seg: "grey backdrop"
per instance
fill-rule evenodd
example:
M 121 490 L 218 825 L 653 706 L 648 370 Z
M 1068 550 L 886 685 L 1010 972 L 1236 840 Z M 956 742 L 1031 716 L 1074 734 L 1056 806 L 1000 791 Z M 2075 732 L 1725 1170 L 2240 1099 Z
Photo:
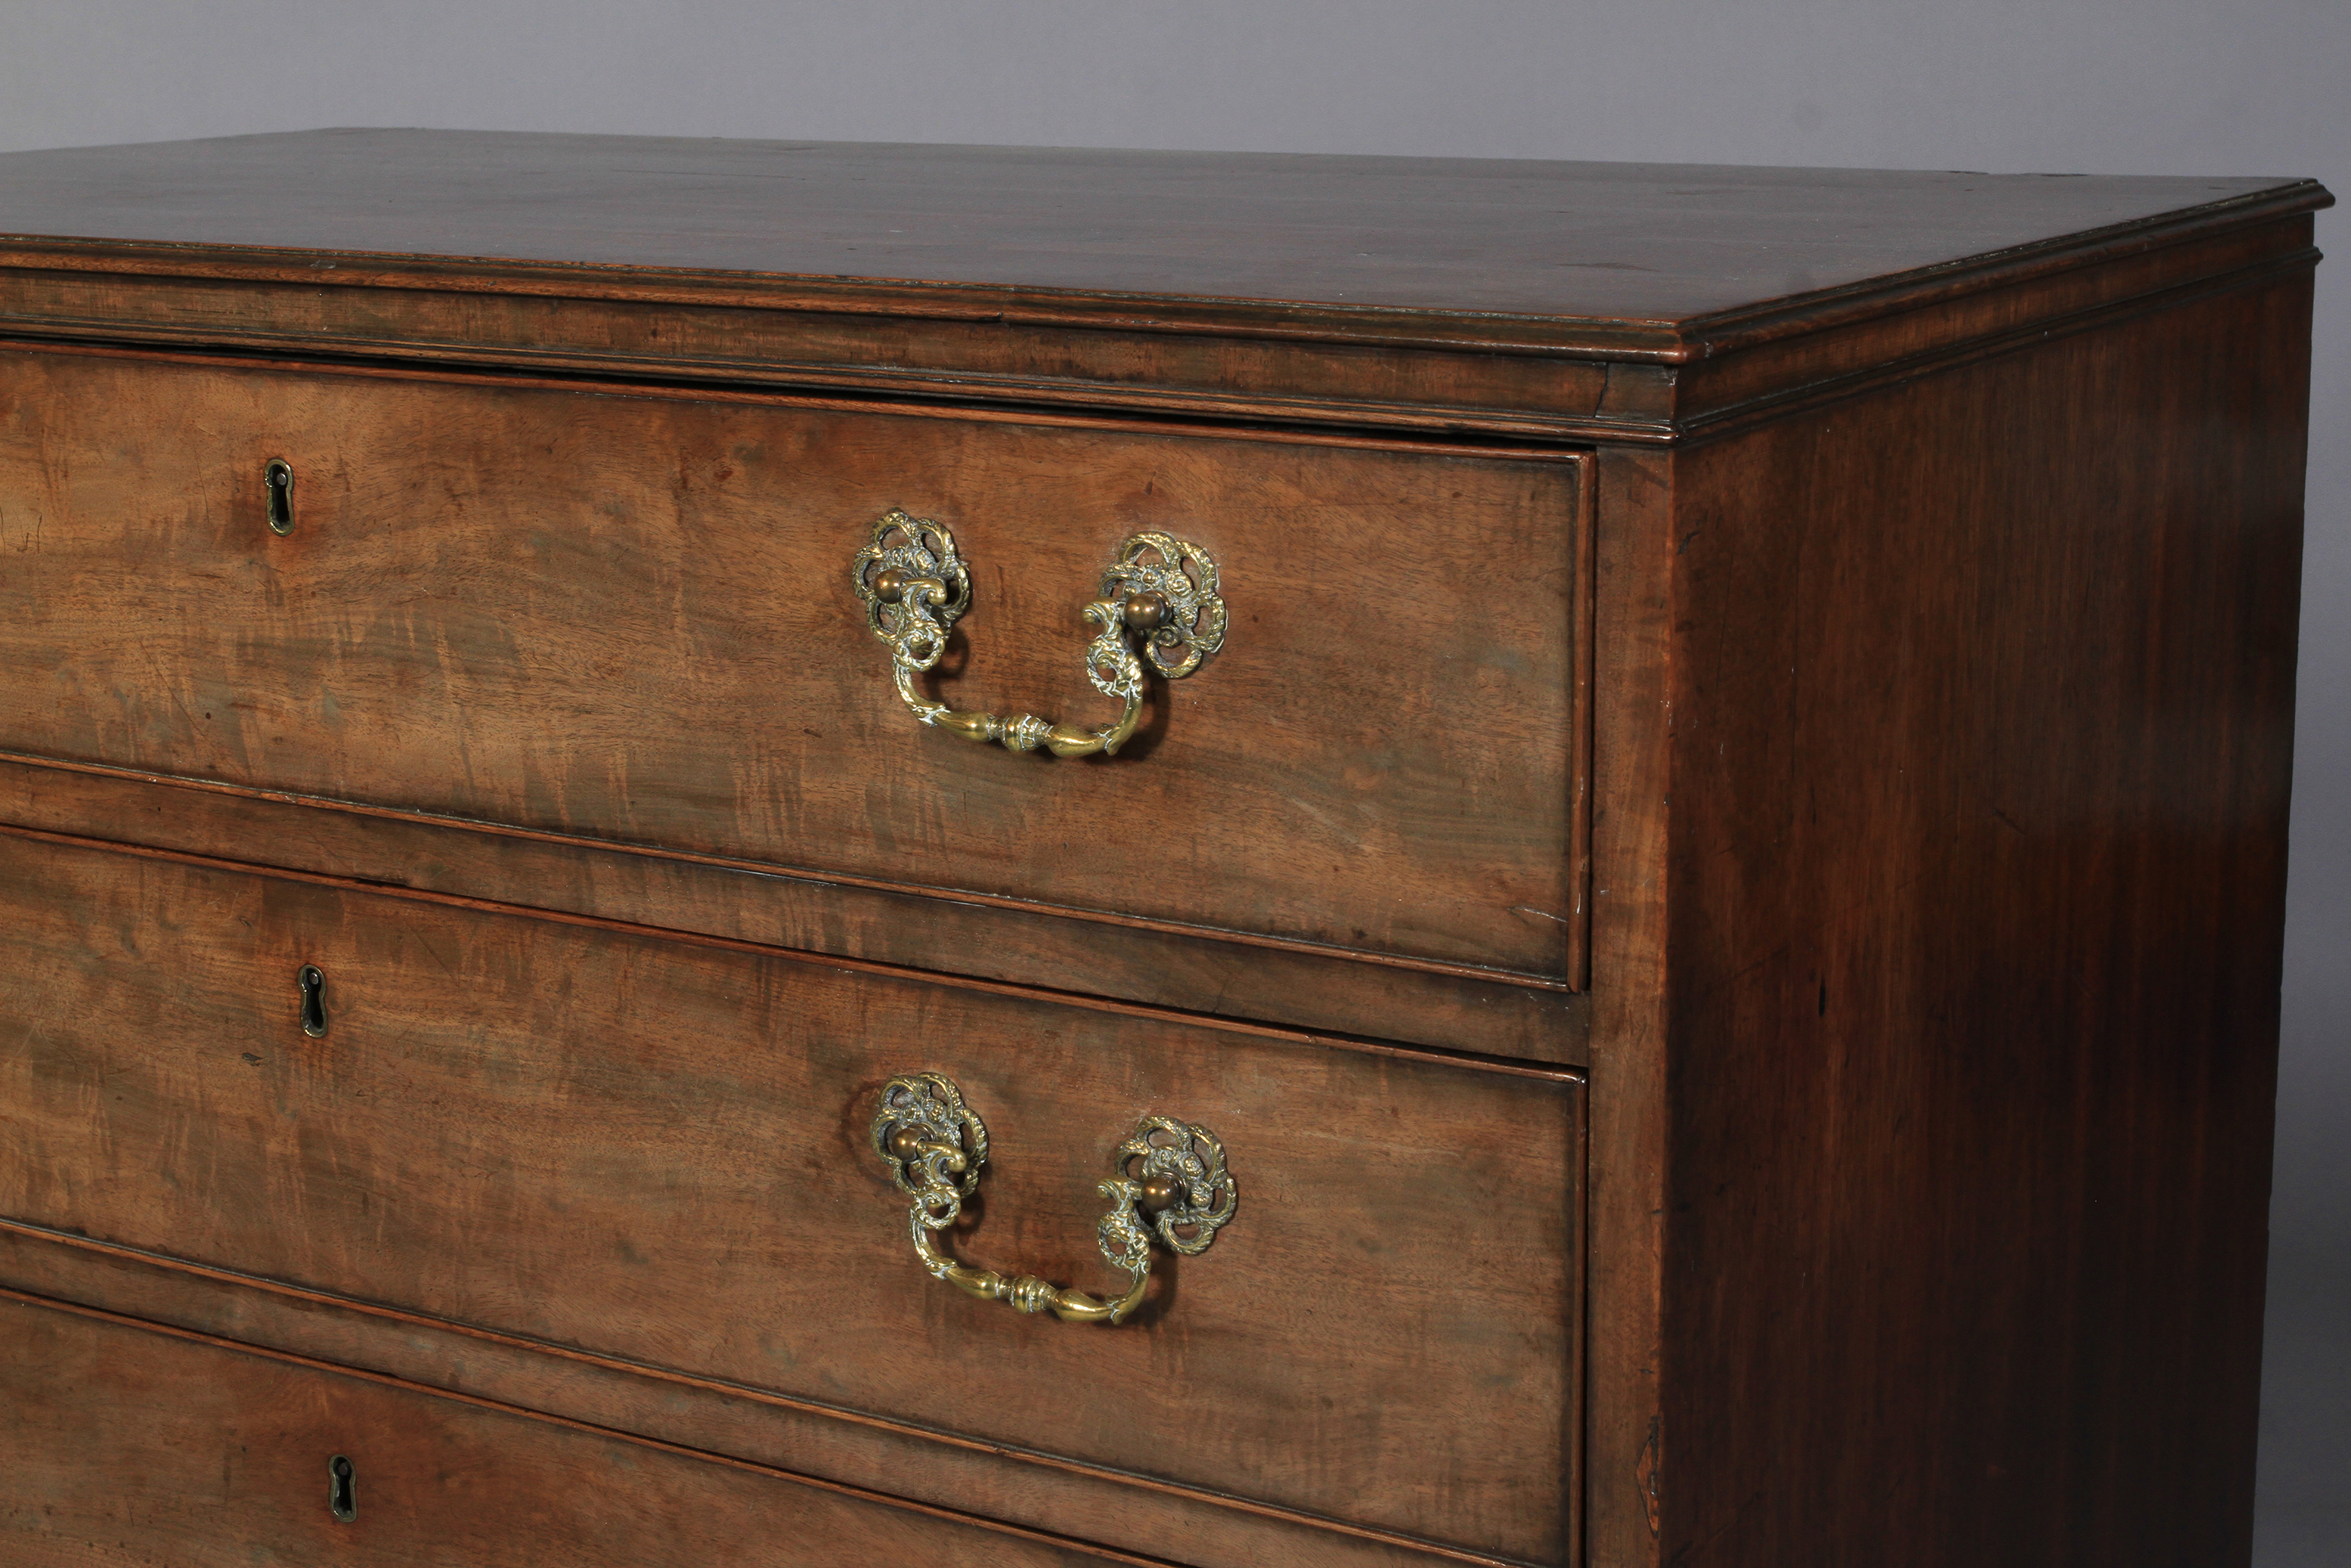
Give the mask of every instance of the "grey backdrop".
M 1625 0 L 1611 7 L 1508 0 L 978 0 L 811 5 L 791 0 L 0 0 L 0 151 L 345 125 L 2069 172 L 2317 176 L 2351 199 L 2351 2 L 2327 0 Z M 2322 214 L 2319 242 L 2346 253 L 2320 272 L 2293 857 L 2256 1563 L 2264 1568 L 2351 1563 L 2351 218 Z

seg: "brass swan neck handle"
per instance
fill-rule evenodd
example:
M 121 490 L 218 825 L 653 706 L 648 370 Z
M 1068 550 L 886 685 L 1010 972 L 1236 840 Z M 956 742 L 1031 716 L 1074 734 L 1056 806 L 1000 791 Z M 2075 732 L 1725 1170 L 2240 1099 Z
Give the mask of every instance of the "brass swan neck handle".
M 939 663 L 954 623 L 970 608 L 973 581 L 949 528 L 894 508 L 878 519 L 852 563 L 852 580 L 873 634 L 891 647 L 893 684 L 916 721 L 983 743 L 994 740 L 1017 752 L 1043 748 L 1057 756 L 1113 755 L 1133 736 L 1142 710 L 1145 664 L 1167 680 L 1189 675 L 1222 645 L 1228 621 L 1214 559 L 1197 545 L 1158 532 L 1129 536 L 1103 570 L 1096 599 L 1083 607 L 1083 620 L 1100 630 L 1085 648 L 1085 674 L 1097 690 L 1123 703 L 1123 712 L 1114 724 L 1086 727 L 1021 713 L 1008 717 L 980 710 L 956 710 L 922 695 L 915 679 Z
M 1123 1293 L 1106 1299 L 1026 1274 L 1013 1277 L 960 1263 L 945 1251 L 939 1239 L 958 1218 L 964 1200 L 975 1194 L 988 1153 L 986 1126 L 965 1103 L 957 1084 L 942 1073 L 924 1072 L 892 1078 L 883 1089 L 871 1130 L 871 1143 L 908 1199 L 908 1228 L 918 1259 L 928 1274 L 979 1299 L 1006 1301 L 1022 1312 L 1050 1312 L 1066 1322 L 1123 1322 L 1147 1294 L 1154 1238 L 1182 1255 L 1203 1253 L 1236 1211 L 1238 1196 L 1221 1143 L 1205 1129 L 1165 1116 L 1145 1115 L 1111 1154 L 1111 1176 L 1097 1186 L 1112 1207 L 1096 1226 L 1098 1245 L 1107 1262 L 1128 1277 Z

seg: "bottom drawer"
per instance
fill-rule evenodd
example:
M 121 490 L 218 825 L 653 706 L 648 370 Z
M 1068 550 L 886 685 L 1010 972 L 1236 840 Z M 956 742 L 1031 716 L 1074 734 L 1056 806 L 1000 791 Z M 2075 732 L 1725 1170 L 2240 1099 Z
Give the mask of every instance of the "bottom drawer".
M 564 1565 L 574 1568 L 987 1561 L 992 1564 L 1101 1564 L 1098 1553 L 595 1431 L 0 1295 L 0 1560 L 16 1568 L 110 1563 L 194 1568 L 209 1564 Z M 338 1456 L 349 1461 L 347 1482 L 329 1472 Z

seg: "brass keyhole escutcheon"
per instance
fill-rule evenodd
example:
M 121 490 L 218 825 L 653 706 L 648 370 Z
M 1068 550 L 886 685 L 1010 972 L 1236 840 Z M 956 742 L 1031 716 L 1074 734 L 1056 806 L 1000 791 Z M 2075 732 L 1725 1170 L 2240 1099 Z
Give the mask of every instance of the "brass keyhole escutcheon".
M 291 499 L 294 472 L 284 459 L 271 459 L 266 465 L 264 476 L 266 495 L 268 525 L 273 533 L 282 536 L 291 534 L 294 525 Z
M 330 1511 L 334 1519 L 346 1522 L 354 1521 L 356 1517 L 355 1487 L 355 1469 L 350 1458 L 338 1454 L 329 1459 Z
M 300 1023 L 305 1034 L 312 1039 L 322 1038 L 328 1033 L 328 1019 L 323 998 L 324 977 L 321 970 L 314 965 L 305 963 L 297 973 Z

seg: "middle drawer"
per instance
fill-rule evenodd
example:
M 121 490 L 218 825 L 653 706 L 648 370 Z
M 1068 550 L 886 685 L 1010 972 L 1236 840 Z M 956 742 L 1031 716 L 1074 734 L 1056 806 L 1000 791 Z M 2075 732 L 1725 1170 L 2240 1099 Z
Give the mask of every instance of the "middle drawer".
M 1451 1063 L 747 949 L 0 834 L 0 925 L 13 951 L 0 976 L 0 1216 L 307 1287 L 1523 1561 L 1565 1557 L 1581 1294 L 1581 1085 L 1573 1074 Z M 1200 1124 L 1220 1137 L 1239 1186 L 1238 1213 L 1199 1256 L 1157 1259 L 1141 1310 L 1118 1327 L 1063 1322 L 957 1294 L 917 1266 L 904 1198 L 872 1145 L 877 1099 L 893 1077 L 926 1071 L 951 1077 L 989 1134 L 978 1195 L 944 1240 L 966 1262 L 1115 1296 L 1123 1283 L 1093 1248 L 1112 1149 L 1150 1112 Z

